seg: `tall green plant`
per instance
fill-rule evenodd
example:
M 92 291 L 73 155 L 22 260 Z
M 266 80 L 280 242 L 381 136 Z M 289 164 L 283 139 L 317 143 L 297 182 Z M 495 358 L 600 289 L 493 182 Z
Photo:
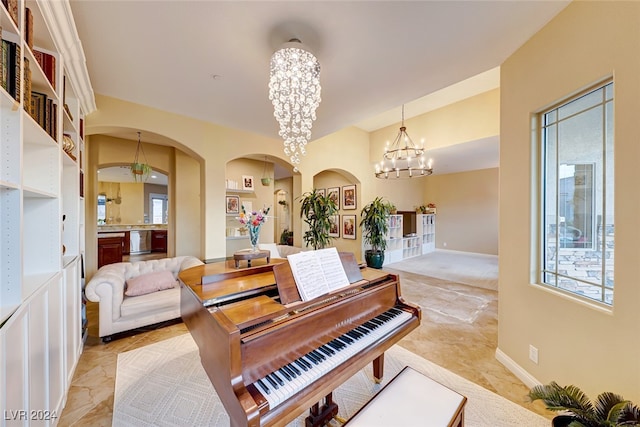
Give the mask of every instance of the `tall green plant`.
M 385 237 L 388 232 L 388 219 L 393 206 L 390 202 L 386 201 L 381 197 L 377 197 L 371 202 L 365 206 L 361 212 L 361 220 L 360 225 L 363 231 L 363 240 L 371 246 L 371 250 L 375 252 L 384 251 L 386 248 L 386 241 Z
M 598 395 L 595 401 L 591 402 L 584 392 L 577 387 L 572 385 L 562 387 L 553 381 L 546 385 L 539 385 L 532 388 L 529 394 L 530 401 L 541 400 L 545 403 L 548 410 L 555 411 L 566 411 L 570 415 L 562 415 L 557 417 L 569 417 L 570 421 L 567 425 L 571 427 L 598 427 L 640 425 L 640 409 L 619 395 L 609 392 Z
M 331 225 L 330 216 L 335 215 L 338 210 L 335 202 L 327 196 L 321 194 L 315 189 L 311 192 L 304 193 L 301 197 L 301 207 L 300 216 L 308 226 L 308 230 L 304 232 L 303 239 L 306 245 L 311 247 L 315 250 L 324 248 L 328 246 L 333 238 L 329 236 L 329 233 Z

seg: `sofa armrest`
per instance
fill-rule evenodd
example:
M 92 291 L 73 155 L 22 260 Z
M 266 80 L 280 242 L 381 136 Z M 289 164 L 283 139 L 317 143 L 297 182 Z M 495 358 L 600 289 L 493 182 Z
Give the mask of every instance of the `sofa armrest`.
M 91 301 L 111 306 L 111 315 L 113 320 L 120 318 L 120 308 L 123 301 L 125 284 L 124 263 L 117 263 L 104 266 L 96 272 L 86 286 L 84 291 L 87 299 Z M 104 314 L 104 309 L 99 311 Z
M 205 264 L 201 260 L 195 257 L 191 256 L 185 256 L 185 257 L 180 266 L 179 272 L 180 271 L 196 266 Z
M 285 258 L 289 255 L 295 254 L 305 250 L 299 247 L 298 247 L 283 245 L 277 245 L 277 249 L 279 253 L 281 258 Z

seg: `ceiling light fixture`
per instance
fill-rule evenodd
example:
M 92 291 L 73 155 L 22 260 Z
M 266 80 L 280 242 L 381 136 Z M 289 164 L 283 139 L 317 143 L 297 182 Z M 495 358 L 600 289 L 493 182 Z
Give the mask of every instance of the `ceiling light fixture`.
M 424 154 L 424 139 L 421 147 L 417 147 L 413 142 L 407 133 L 404 123 L 404 105 L 402 105 L 402 120 L 399 132 L 394 141 L 391 145 L 387 142 L 382 160 L 376 166 L 375 176 L 378 178 L 389 179 L 395 179 L 430 176 L 433 172 L 431 162 L 431 160 L 426 164 Z
M 273 54 L 270 64 L 269 98 L 272 102 L 274 109 L 274 115 L 280 126 L 279 135 L 284 139 L 284 152 L 289 158 L 294 167 L 294 172 L 298 171 L 297 167 L 300 162 L 300 156 L 306 155 L 306 145 L 311 137 L 311 128 L 316 116 L 315 112 L 321 101 L 320 70 L 320 64 L 316 57 L 302 46 L 301 40 L 292 39 Z

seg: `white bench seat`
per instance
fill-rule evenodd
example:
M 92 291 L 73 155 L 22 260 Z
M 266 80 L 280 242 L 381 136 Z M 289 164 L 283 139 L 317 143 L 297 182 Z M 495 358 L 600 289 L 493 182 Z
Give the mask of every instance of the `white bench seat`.
M 417 427 L 464 427 L 464 408 L 467 398 L 426 376 L 410 367 L 406 367 L 395 377 L 344 425 L 351 427 L 386 427 L 390 426 Z

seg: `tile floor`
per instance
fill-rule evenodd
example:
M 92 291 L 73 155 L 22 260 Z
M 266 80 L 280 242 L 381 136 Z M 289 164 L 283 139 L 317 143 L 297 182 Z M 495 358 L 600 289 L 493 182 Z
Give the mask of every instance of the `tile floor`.
M 420 326 L 398 344 L 506 398 L 548 418 L 552 416 L 540 402 L 528 403 L 526 396 L 529 389 L 495 359 L 495 349 L 497 345 L 497 292 L 404 272 L 399 272 L 401 279 L 402 294 L 405 299 L 422 307 L 422 321 Z M 97 304 L 89 303 L 87 310 L 89 322 L 89 333 L 68 394 L 66 405 L 59 421 L 59 426 L 111 426 L 117 358 L 117 354 L 188 332 L 184 324 L 180 323 L 158 329 L 141 332 L 104 344 L 98 339 L 97 320 Z

